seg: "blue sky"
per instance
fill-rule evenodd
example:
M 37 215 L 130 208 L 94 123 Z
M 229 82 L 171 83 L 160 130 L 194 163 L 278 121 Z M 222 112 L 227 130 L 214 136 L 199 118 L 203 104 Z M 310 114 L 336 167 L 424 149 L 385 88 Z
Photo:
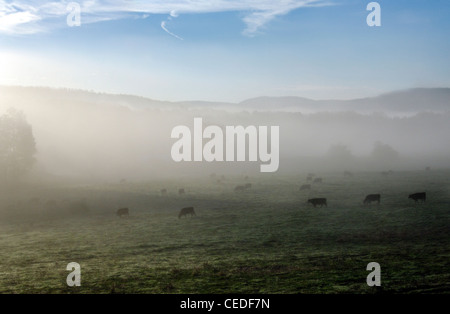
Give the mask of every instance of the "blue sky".
M 366 97 L 393 90 L 416 87 L 450 87 L 450 0 L 391 0 L 377 1 L 381 7 L 381 27 L 369 27 L 366 22 L 368 1 L 357 0 L 327 1 L 318 0 L 214 1 L 158 0 L 154 1 L 106 0 L 78 1 L 81 9 L 81 26 L 69 27 L 66 22 L 68 1 L 48 1 L 0 0 L 0 84 L 64 87 L 115 93 L 133 94 L 161 100 L 202 100 L 238 102 L 247 98 L 261 96 L 302 96 L 317 99 Z

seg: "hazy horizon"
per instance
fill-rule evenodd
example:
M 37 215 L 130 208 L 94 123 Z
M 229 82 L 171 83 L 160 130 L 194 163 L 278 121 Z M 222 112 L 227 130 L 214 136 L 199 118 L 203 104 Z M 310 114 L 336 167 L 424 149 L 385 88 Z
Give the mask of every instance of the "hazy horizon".
M 450 96 L 450 89 L 425 89 L 402 91 L 373 98 L 335 103 L 300 101 L 294 112 L 289 110 L 293 105 L 287 100 L 286 111 L 281 110 L 284 106 L 282 97 L 274 105 L 258 98 L 249 103 L 243 102 L 231 111 L 228 103 L 223 106 L 213 103 L 203 102 L 199 104 L 194 102 L 170 103 L 155 101 L 132 96 L 101 94 L 88 91 L 24 87 L 16 88 L 0 87 L 0 112 L 4 113 L 10 107 L 23 111 L 32 127 L 37 147 L 35 171 L 56 175 L 91 178 L 95 181 L 108 180 L 116 182 L 123 178 L 140 180 L 178 176 L 207 176 L 212 173 L 258 174 L 260 162 L 174 162 L 170 156 L 171 148 L 176 140 L 170 138 L 171 130 L 178 125 L 184 125 L 193 130 L 193 118 L 203 117 L 205 127 L 209 125 L 226 126 L 280 126 L 280 157 L 278 173 L 305 173 L 311 171 L 399 171 L 449 168 L 450 149 L 447 144 L 446 134 L 450 132 L 448 100 Z M 390 115 L 385 106 L 408 113 L 401 116 Z M 374 151 L 378 144 L 380 149 L 377 156 Z M 416 103 L 409 99 L 420 99 Z

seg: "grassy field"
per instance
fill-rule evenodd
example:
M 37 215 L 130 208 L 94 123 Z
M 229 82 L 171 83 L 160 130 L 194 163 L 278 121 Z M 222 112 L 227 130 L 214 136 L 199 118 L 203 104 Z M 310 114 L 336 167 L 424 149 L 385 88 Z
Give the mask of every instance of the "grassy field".
M 419 172 L 396 172 L 385 178 L 378 173 L 355 173 L 353 177 L 346 177 L 341 173 L 322 173 L 323 184 L 312 184 L 311 191 L 299 191 L 299 186 L 305 183 L 306 174 L 288 176 L 228 177 L 217 184 L 217 178 L 181 179 L 176 181 L 86 185 L 42 185 L 1 193 L 0 228 L 0 293 L 325 293 L 450 293 L 450 172 L 443 171 Z M 69 273 L 65 268 L 70 261 L 81 264 L 81 287 L 67 287 L 66 278 Z M 368 262 L 378 262 L 381 266 L 381 288 L 367 287 Z M 381 205 L 362 205 L 365 194 L 381 193 Z M 311 197 L 327 197 L 329 206 L 315 208 L 305 202 Z M 427 202 L 418 204 L 407 198 L 410 193 L 427 191 Z M 178 219 L 178 211 L 185 206 L 194 206 L 197 216 Z M 67 204 L 84 198 L 89 210 L 77 212 Z M 130 207 L 129 218 L 118 218 L 114 212 L 121 207 Z M 252 188 L 239 192 L 233 192 L 235 185 L 252 182 Z M 180 196 L 176 193 L 180 187 L 186 188 L 186 195 Z M 169 196 L 160 196 L 160 188 L 167 188 Z

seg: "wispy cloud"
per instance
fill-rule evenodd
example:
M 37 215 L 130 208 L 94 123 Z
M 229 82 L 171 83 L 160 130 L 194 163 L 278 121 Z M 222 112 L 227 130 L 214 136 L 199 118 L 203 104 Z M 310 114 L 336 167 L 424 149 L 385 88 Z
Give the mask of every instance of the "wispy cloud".
M 129 17 L 133 14 L 167 14 L 172 17 L 176 17 L 182 14 L 196 14 L 226 12 L 240 12 L 244 13 L 243 22 L 247 25 L 242 34 L 252 36 L 273 19 L 288 13 L 296 9 L 304 7 L 329 5 L 331 1 L 321 0 L 200 0 L 154 0 L 150 1 L 140 0 L 81 0 L 76 2 L 80 4 L 82 17 L 82 23 L 94 23 L 106 20 L 121 19 Z M 56 27 L 61 27 L 65 22 L 65 18 L 68 13 L 67 6 L 71 1 L 63 0 L 40 3 L 32 0 L 0 0 L 0 33 L 13 34 L 30 34 L 45 31 L 50 31 Z M 180 37 L 168 31 L 165 23 L 161 23 L 161 27 L 170 34 L 180 39 Z
M 184 39 L 175 34 L 169 31 L 166 26 L 166 21 L 162 21 L 161 24 L 161 28 L 169 34 L 174 37 L 180 40 L 182 40 Z

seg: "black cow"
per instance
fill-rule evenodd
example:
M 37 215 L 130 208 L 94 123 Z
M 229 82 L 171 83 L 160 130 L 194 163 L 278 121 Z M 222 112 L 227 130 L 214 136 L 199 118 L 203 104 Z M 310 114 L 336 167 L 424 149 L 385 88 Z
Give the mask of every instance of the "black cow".
M 129 209 L 127 208 L 121 208 L 117 210 L 117 215 L 120 217 L 125 216 L 129 216 Z
M 315 178 L 313 182 L 316 183 L 322 183 L 323 179 L 322 181 L 322 178 Z
M 196 216 L 196 214 L 193 207 L 186 207 L 181 209 L 179 214 L 178 217 L 179 218 L 183 217 L 181 216 L 187 216 L 185 215 L 191 214 L 191 216 Z
M 367 195 L 363 202 L 366 205 L 371 203 L 372 202 L 378 202 L 376 203 L 380 204 L 380 194 L 371 194 Z
M 426 192 L 422 192 L 418 193 L 415 193 L 408 196 L 408 198 L 410 198 L 414 200 L 416 203 L 418 200 L 422 200 L 424 203 L 426 200 Z
M 248 189 L 252 187 L 252 184 L 250 183 L 246 183 L 244 187 L 246 189 Z
M 309 198 L 308 203 L 310 203 L 315 207 L 319 205 L 320 205 L 321 208 L 324 204 L 327 208 L 327 202 L 326 198 L 312 198 L 314 199 L 310 199 Z

